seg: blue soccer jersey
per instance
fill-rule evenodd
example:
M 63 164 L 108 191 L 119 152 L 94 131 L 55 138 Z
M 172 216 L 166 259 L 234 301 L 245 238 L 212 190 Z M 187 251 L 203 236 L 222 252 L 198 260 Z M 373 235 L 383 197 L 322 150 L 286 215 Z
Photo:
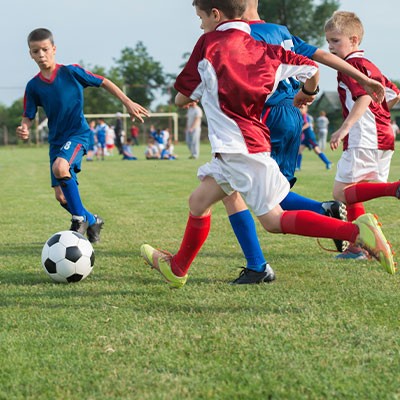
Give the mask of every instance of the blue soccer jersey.
M 40 73 L 30 80 L 26 87 L 24 99 L 24 112 L 23 116 L 30 119 L 34 119 L 39 106 L 43 107 L 48 119 L 49 135 L 48 140 L 51 145 L 63 145 L 70 137 L 86 137 L 86 143 L 89 138 L 90 129 L 83 113 L 83 89 L 90 86 L 94 87 L 98 87 L 102 84 L 104 77 L 90 73 L 78 65 L 57 65 L 50 79 L 47 79 Z
M 252 37 L 260 41 L 275 45 L 281 45 L 286 50 L 290 50 L 298 54 L 311 58 L 317 50 L 317 47 L 308 44 L 298 37 L 291 35 L 287 27 L 280 25 L 265 22 L 260 20 L 261 21 L 250 21 L 251 33 Z M 299 88 L 299 83 L 294 77 L 280 82 L 275 92 L 268 100 L 266 104 L 268 106 L 276 105 L 281 101 L 290 98 L 294 98 Z

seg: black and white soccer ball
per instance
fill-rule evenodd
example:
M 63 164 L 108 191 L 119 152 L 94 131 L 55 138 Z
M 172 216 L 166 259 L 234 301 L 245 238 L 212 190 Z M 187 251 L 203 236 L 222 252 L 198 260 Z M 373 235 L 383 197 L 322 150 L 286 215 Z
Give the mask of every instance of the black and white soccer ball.
M 61 231 L 53 235 L 48 239 L 43 248 L 41 257 L 42 265 L 45 271 L 54 281 L 66 283 L 77 282 L 84 279 L 92 272 L 95 260 L 95 256 L 93 248 L 90 242 L 82 234 L 72 231 Z

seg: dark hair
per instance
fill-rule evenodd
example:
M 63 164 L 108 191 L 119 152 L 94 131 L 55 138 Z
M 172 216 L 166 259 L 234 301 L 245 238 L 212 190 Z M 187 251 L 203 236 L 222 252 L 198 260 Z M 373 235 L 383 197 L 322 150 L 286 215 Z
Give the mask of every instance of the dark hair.
M 238 18 L 242 17 L 246 9 L 247 4 L 247 0 L 193 0 L 192 5 L 197 7 L 201 10 L 205 12 L 210 15 L 213 8 L 220 10 L 227 18 L 232 19 Z
M 28 45 L 32 42 L 42 41 L 47 40 L 49 39 L 54 46 L 54 42 L 53 35 L 51 31 L 45 28 L 38 28 L 34 30 L 29 34 L 27 39 Z

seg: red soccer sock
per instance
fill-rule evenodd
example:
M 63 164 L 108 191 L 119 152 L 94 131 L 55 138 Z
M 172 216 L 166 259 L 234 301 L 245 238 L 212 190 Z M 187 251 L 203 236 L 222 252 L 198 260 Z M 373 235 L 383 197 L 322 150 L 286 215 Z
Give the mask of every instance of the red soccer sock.
M 186 275 L 192 262 L 198 253 L 205 241 L 210 231 L 211 215 L 196 217 L 189 213 L 189 216 L 185 232 L 179 251 L 174 255 L 171 261 L 171 268 L 173 273 L 177 276 L 182 276 Z
M 344 190 L 345 200 L 346 198 L 346 204 L 350 204 L 362 202 L 381 197 L 396 197 L 396 192 L 400 185 L 399 181 L 391 183 L 385 183 L 363 182 L 352 185 L 348 187 Z
M 354 243 L 359 233 L 359 227 L 352 223 L 342 221 L 338 219 L 328 217 L 311 211 L 300 210 L 298 211 L 287 211 L 282 214 L 280 222 L 282 232 L 304 236 L 335 239 L 342 240 L 346 240 Z
M 359 202 L 359 203 L 348 204 L 346 205 L 347 213 L 347 220 L 351 222 L 355 220 L 360 216 L 364 214 L 365 214 L 365 209 L 363 203 Z

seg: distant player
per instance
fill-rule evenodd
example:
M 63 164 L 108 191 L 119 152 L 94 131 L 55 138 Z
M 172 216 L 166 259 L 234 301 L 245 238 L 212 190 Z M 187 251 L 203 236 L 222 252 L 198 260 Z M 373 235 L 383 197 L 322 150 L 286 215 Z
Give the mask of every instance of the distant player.
M 77 174 L 81 169 L 81 159 L 87 152 L 90 133 L 90 129 L 83 113 L 83 89 L 89 86 L 104 88 L 122 102 L 133 119 L 137 118 L 143 122 L 142 116 L 148 116 L 148 111 L 140 105 L 131 101 L 116 85 L 106 78 L 91 73 L 76 65 L 65 65 L 57 64 L 55 60 L 56 50 L 52 33 L 48 29 L 38 28 L 30 33 L 27 39 L 31 58 L 38 64 L 40 72 L 28 82 L 25 92 L 24 103 L 24 111 L 21 124 L 16 130 L 18 137 L 26 141 L 29 137 L 29 131 L 39 106 L 43 107 L 48 118 L 49 134 L 48 138 L 49 146 L 51 184 L 54 189 L 56 198 L 60 203 L 72 216 L 71 230 L 87 235 L 90 242 L 96 242 L 100 240 L 100 231 L 104 223 L 101 217 L 88 211 L 82 203 L 78 188 Z

